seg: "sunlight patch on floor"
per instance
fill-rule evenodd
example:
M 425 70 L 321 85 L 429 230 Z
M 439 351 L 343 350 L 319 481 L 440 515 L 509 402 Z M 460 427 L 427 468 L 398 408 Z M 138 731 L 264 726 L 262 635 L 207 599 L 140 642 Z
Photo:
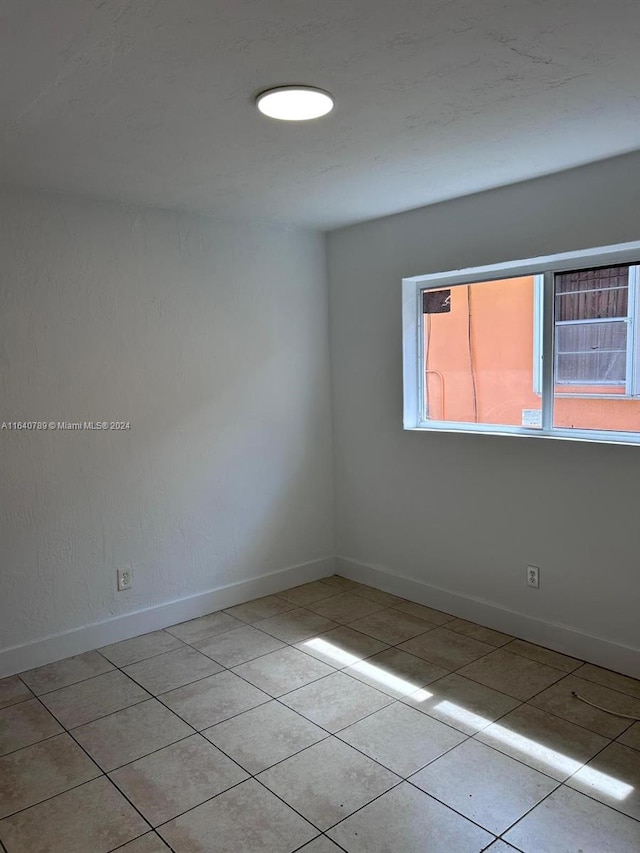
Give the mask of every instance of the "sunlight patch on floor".
M 598 789 L 602 793 L 620 801 L 625 799 L 634 791 L 633 787 L 616 778 L 589 767 L 532 739 L 517 733 L 497 723 L 471 712 L 464 708 L 448 701 L 443 701 L 434 706 L 434 709 L 456 721 L 466 723 L 483 728 L 491 726 L 489 734 L 524 755 L 535 758 L 556 770 L 569 776 L 576 774 L 575 778 Z
M 350 666 L 352 670 L 360 673 L 378 682 L 382 685 L 407 695 L 411 694 L 418 702 L 433 697 L 433 694 L 408 681 L 393 674 L 380 667 L 362 660 L 337 646 L 319 638 L 314 638 L 303 643 L 314 650 L 331 658 L 337 662 L 346 666 Z

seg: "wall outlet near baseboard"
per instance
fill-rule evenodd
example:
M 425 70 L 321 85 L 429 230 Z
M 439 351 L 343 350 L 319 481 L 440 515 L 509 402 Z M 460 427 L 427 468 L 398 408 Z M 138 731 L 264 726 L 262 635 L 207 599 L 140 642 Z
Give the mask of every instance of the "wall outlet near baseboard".
M 527 586 L 534 588 L 539 588 L 539 574 L 540 570 L 539 567 L 532 565 L 527 565 L 526 569 L 527 575 Z
M 121 568 L 117 570 L 117 588 L 120 592 L 132 589 L 133 583 L 133 570 L 130 568 Z

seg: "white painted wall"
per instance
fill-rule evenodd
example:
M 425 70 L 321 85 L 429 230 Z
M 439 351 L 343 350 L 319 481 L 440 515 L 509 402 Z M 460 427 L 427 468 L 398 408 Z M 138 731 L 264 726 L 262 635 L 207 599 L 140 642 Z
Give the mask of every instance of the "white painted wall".
M 537 439 L 408 432 L 402 430 L 401 277 L 639 239 L 639 156 L 635 155 L 332 232 L 328 240 L 336 493 L 337 549 L 340 556 L 464 596 L 482 599 L 534 619 L 565 625 L 587 634 L 638 649 L 640 645 L 640 448 Z M 525 565 L 529 562 L 541 566 L 541 588 L 536 592 L 525 587 Z
M 0 198 L 0 421 L 131 421 L 126 432 L 0 432 L 0 650 L 335 554 L 333 529 L 327 299 L 324 238 L 319 234 L 258 224 L 223 224 L 214 220 L 49 197 L 8 194 Z M 131 593 L 115 593 L 116 566 L 133 565 L 135 586 Z

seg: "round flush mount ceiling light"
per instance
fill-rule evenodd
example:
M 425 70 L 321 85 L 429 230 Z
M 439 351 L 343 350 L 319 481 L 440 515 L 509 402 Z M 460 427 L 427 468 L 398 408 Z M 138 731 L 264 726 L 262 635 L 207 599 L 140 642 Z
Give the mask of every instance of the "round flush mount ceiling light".
M 327 114 L 333 109 L 334 103 L 333 97 L 326 91 L 313 87 L 292 85 L 269 89 L 259 94 L 256 99 L 256 104 L 260 112 L 272 118 L 285 121 L 305 121 L 315 119 Z

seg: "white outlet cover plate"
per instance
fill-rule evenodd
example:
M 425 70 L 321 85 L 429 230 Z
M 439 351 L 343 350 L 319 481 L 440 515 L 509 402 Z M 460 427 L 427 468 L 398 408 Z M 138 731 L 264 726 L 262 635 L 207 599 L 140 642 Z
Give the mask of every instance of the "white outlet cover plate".
M 539 567 L 531 565 L 527 565 L 527 585 L 533 588 L 539 588 Z
M 133 570 L 129 568 L 125 568 L 117 570 L 117 585 L 118 591 L 123 591 L 130 590 L 133 585 Z

